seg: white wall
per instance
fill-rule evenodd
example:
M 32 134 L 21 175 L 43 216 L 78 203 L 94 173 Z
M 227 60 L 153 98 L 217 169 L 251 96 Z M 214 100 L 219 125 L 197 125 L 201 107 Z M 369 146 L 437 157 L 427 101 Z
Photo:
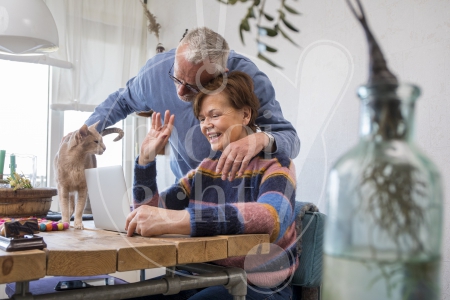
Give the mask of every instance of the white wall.
M 302 12 L 301 16 L 288 15 L 288 20 L 302 30 L 300 34 L 289 34 L 301 47 L 296 49 L 283 39 L 267 39 L 269 44 L 279 49 L 278 55 L 272 57 L 274 61 L 283 66 L 284 70 L 276 70 L 259 61 L 255 61 L 275 83 L 277 94 L 285 115 L 296 127 L 302 142 L 301 155 L 296 159 L 298 178 L 298 200 L 315 202 L 323 210 L 325 199 L 324 190 L 327 172 L 334 161 L 358 141 L 359 101 L 356 95 L 356 87 L 367 82 L 368 58 L 366 42 L 362 30 L 350 12 L 344 0 L 308 0 L 296 1 L 288 0 L 287 3 Z M 444 195 L 450 195 L 450 158 L 448 154 L 450 143 L 447 130 L 450 124 L 450 0 L 362 0 L 370 24 L 385 54 L 391 69 L 401 81 L 414 83 L 420 86 L 422 94 L 416 106 L 416 141 L 440 168 L 444 186 Z M 256 49 L 248 33 L 246 37 L 246 48 L 241 44 L 238 31 L 239 21 L 245 14 L 248 3 L 239 3 L 234 6 L 220 6 L 217 1 L 171 0 L 162 1 L 152 0 L 148 4 L 161 26 L 160 41 L 168 48 L 175 47 L 185 28 L 205 25 L 223 34 L 232 48 L 249 56 L 255 55 Z M 450 299 L 450 245 L 445 237 L 450 233 L 450 205 L 445 203 L 445 229 L 444 234 L 442 299 Z M 268 5 L 279 5 L 279 1 L 266 1 Z M 152 36 L 149 43 L 155 43 Z

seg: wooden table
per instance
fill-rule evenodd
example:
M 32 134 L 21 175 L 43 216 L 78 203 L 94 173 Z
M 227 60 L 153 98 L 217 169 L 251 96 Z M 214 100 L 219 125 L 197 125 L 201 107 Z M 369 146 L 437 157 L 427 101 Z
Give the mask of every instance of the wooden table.
M 139 236 L 127 237 L 125 234 L 97 229 L 93 228 L 93 224 L 85 221 L 85 230 L 76 230 L 72 228 L 62 231 L 43 232 L 39 233 L 47 244 L 47 248 L 42 250 L 29 250 L 17 252 L 5 252 L 0 249 L 0 283 L 19 282 L 34 280 L 48 276 L 86 276 L 108 274 L 116 272 L 174 266 L 187 264 L 208 262 L 229 257 L 261 253 L 267 253 L 269 249 L 269 236 L 265 234 L 239 235 L 206 237 L 192 237 L 180 235 L 167 235 L 149 238 Z

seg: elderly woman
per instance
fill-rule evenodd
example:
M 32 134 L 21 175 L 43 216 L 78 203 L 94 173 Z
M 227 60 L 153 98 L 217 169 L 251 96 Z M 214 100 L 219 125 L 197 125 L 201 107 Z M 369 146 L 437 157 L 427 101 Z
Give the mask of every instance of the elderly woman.
M 135 180 L 133 189 L 135 210 L 128 215 L 126 227 L 129 237 L 135 232 L 144 236 L 150 236 L 164 234 L 186 234 L 192 236 L 205 236 L 256 233 L 269 234 L 271 243 L 281 250 L 251 263 L 246 262 L 244 257 L 231 258 L 213 262 L 220 265 L 244 268 L 248 275 L 248 292 L 247 299 L 290 299 L 292 291 L 289 285 L 290 278 L 298 265 L 294 209 L 296 184 L 294 166 L 289 158 L 275 152 L 269 155 L 263 151 L 252 159 L 243 173 L 238 174 L 234 180 L 225 180 L 229 175 L 215 172 L 221 152 L 228 144 L 253 134 L 258 129 L 255 123 L 259 102 L 253 91 L 253 82 L 247 74 L 236 71 L 216 78 L 206 86 L 197 95 L 193 104 L 194 115 L 198 118 L 202 132 L 211 144 L 212 155 L 178 182 L 163 192 L 158 191 L 156 180 L 156 169 L 155 156 L 165 145 L 171 133 L 175 116 L 166 111 L 163 125 L 159 112 L 152 117 L 152 125 L 142 145 L 135 167 Z M 232 298 L 223 286 L 218 286 L 190 292 L 190 299 L 227 299 Z M 147 299 L 157 299 L 155 295 Z

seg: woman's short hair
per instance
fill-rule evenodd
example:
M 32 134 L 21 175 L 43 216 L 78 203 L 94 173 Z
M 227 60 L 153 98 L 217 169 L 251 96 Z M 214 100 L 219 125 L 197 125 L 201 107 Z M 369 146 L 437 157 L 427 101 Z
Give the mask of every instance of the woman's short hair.
M 236 109 L 241 109 L 248 106 L 251 110 L 251 116 L 248 127 L 255 131 L 257 127 L 255 123 L 258 114 L 258 110 L 260 106 L 260 102 L 253 91 L 254 87 L 252 78 L 246 73 L 239 71 L 235 71 L 218 76 L 210 81 L 196 96 L 193 102 L 193 109 L 195 115 L 198 119 L 203 101 L 207 96 L 219 93 L 224 93 L 227 97 L 232 107 Z
M 184 53 L 185 59 L 192 64 L 196 65 L 202 62 L 206 59 L 211 63 L 215 65 L 215 70 L 214 75 L 217 76 L 225 71 L 230 50 L 227 42 L 221 35 L 206 27 L 200 27 L 188 31 L 187 33 L 181 41 L 179 45 L 186 45 L 187 49 Z

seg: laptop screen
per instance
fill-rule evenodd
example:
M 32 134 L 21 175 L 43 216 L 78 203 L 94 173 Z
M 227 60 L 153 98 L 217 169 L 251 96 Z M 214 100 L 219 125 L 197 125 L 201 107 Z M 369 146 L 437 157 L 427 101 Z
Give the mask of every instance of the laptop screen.
M 125 232 L 125 228 L 126 218 L 130 212 L 130 204 L 128 196 L 126 184 L 123 172 L 122 166 L 118 165 L 116 166 L 112 166 L 88 169 L 85 170 L 86 179 L 88 191 L 94 222 L 96 228 L 122 232 Z

